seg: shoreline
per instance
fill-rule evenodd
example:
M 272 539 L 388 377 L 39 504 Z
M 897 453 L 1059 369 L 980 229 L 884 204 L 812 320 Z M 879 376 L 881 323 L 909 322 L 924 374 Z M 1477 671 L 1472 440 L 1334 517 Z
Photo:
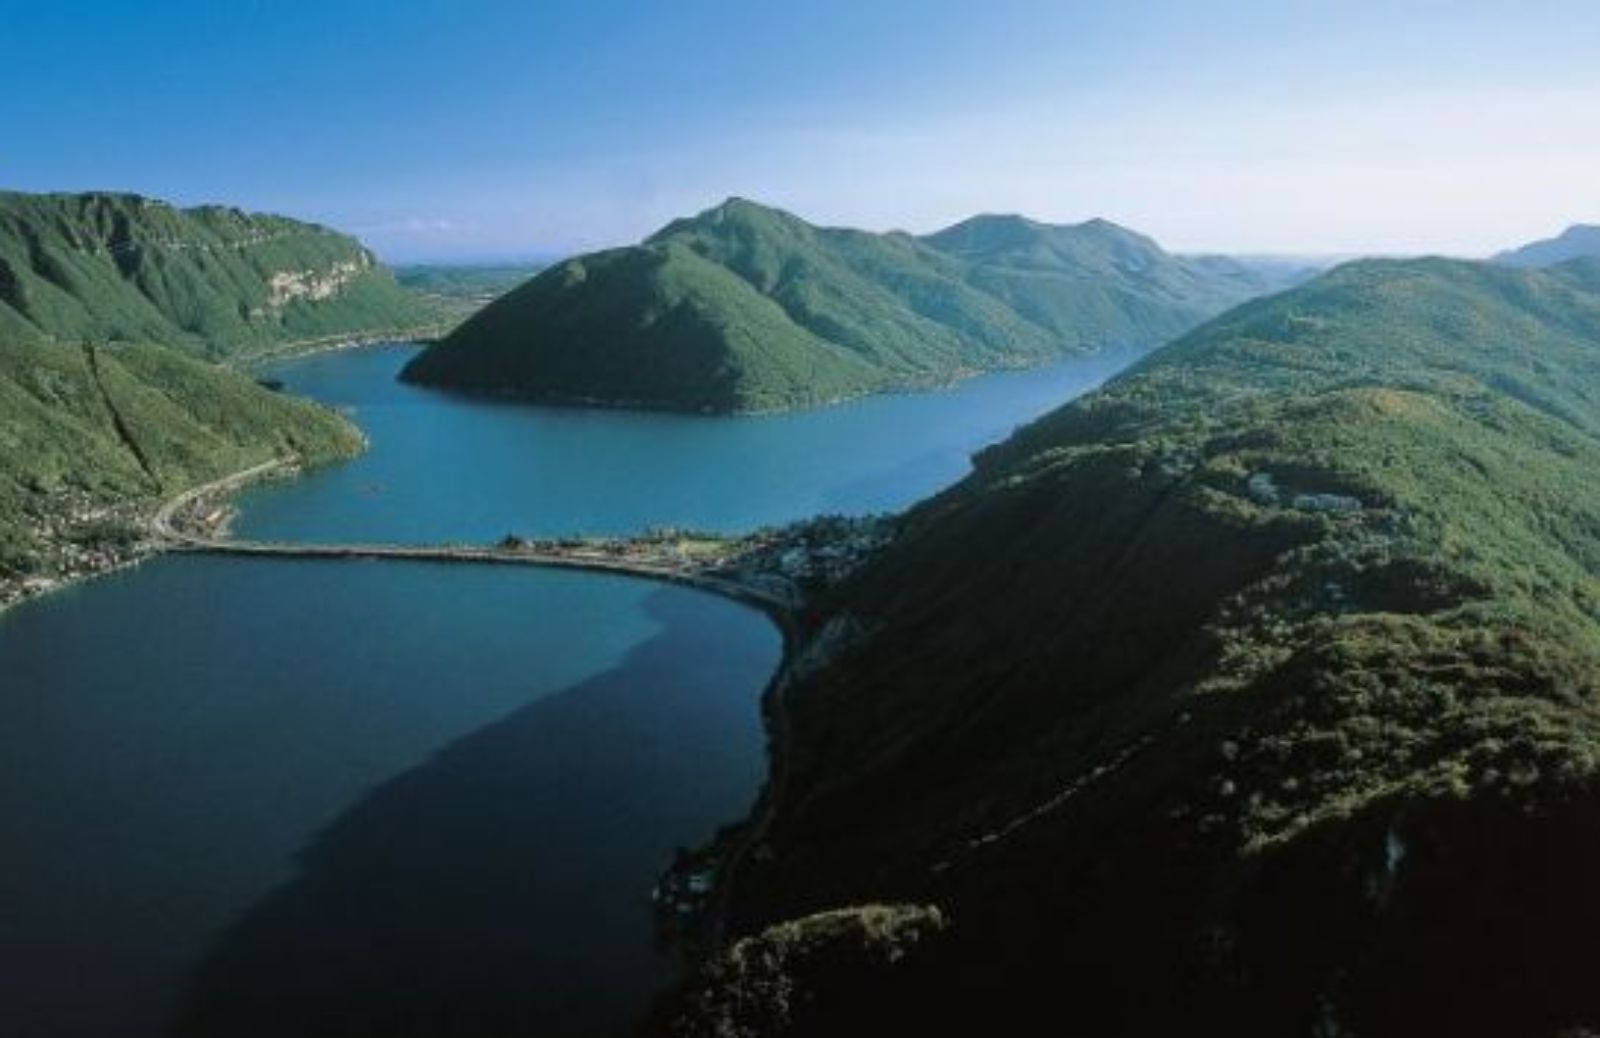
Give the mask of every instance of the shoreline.
M 12 608 L 43 599 L 109 575 L 137 567 L 155 557 L 169 553 L 172 543 L 164 537 L 161 528 L 172 512 L 184 504 L 203 499 L 219 492 L 232 492 L 255 480 L 285 469 L 292 469 L 300 463 L 281 458 L 274 459 L 184 490 L 168 499 L 145 501 L 132 506 L 126 521 L 139 529 L 141 535 L 111 561 L 95 564 L 67 574 L 45 577 L 37 576 L 0 581 L 0 617 L 4 617 Z
M 168 554 L 200 554 L 329 560 L 375 558 L 387 561 L 443 561 L 578 570 L 676 586 L 711 594 L 762 613 L 781 636 L 778 659 L 758 698 L 766 744 L 767 773 L 748 812 L 727 823 L 693 852 L 697 860 L 714 855 L 712 886 L 684 923 L 679 946 L 691 954 L 720 951 L 727 944 L 729 917 L 740 870 L 765 839 L 782 800 L 788 773 L 790 730 L 787 697 L 806 643 L 805 600 L 798 581 L 818 579 L 819 570 L 796 575 L 773 572 L 773 559 L 808 541 L 811 519 L 774 534 L 726 538 L 729 554 L 698 565 L 668 561 L 647 552 L 661 550 L 652 535 L 584 541 L 575 539 L 504 544 L 498 547 L 406 545 L 322 545 L 309 543 L 236 541 L 226 535 L 232 516 L 225 500 L 252 483 L 303 472 L 300 459 L 277 457 L 186 489 L 139 513 L 143 537 L 115 562 L 55 580 L 36 590 L 0 599 L 0 620 L 13 606 L 39 599 Z M 184 528 L 185 512 L 212 505 L 202 522 L 202 533 Z M 663 885 L 685 866 L 681 861 L 663 872 Z M 882 544 L 869 536 L 864 553 L 875 552 Z
M 102 578 L 133 569 L 166 552 L 161 547 L 141 544 L 128 555 L 113 563 L 88 569 L 65 576 L 42 578 L 27 578 L 14 590 L 7 590 L 0 584 L 0 623 L 14 610 L 32 603 L 40 602 L 66 591 L 76 589 Z
M 249 373 L 258 366 L 372 346 L 413 343 L 423 345 L 436 341 L 452 329 L 448 322 L 405 328 L 355 334 L 343 334 L 296 341 L 275 346 L 263 351 L 242 356 L 223 362 L 225 366 L 244 373 Z
M 149 522 L 155 551 L 164 552 L 327 560 L 367 559 L 516 565 L 577 570 L 681 587 L 716 596 L 761 613 L 780 634 L 778 661 L 758 696 L 768 771 L 747 813 L 727 823 L 694 851 L 692 861 L 714 854 L 713 877 L 704 902 L 695 906 L 674 942 L 691 956 L 723 950 L 727 943 L 729 918 L 740 870 L 766 839 L 785 791 L 791 750 L 787 693 L 796 676 L 796 664 L 805 656 L 804 596 L 794 582 L 785 592 L 736 567 L 740 560 L 751 566 L 756 577 L 773 576 L 760 568 L 763 552 L 767 565 L 792 542 L 781 539 L 750 549 L 751 536 L 727 539 L 730 545 L 746 544 L 744 551 L 699 567 L 606 556 L 608 549 L 626 550 L 653 543 L 649 535 L 584 542 L 558 553 L 562 541 L 528 542 L 492 548 L 463 546 L 321 545 L 308 543 L 235 541 L 226 536 L 229 515 L 223 514 L 205 534 L 189 533 L 173 522 L 187 509 L 233 493 L 252 482 L 291 470 L 292 461 L 277 459 L 178 494 L 159 509 Z M 664 871 L 657 887 L 658 910 L 665 907 L 658 894 L 691 862 L 679 861 Z M 804 522 L 787 529 L 805 530 Z
M 746 861 L 767 838 L 786 790 L 790 751 L 790 723 L 786 695 L 793 681 L 795 663 L 800 657 L 804 633 L 796 616 L 773 620 L 780 631 L 781 645 L 778 664 L 761 696 L 760 705 L 767 742 L 768 773 L 755 802 L 743 818 L 734 823 L 734 846 L 723 858 L 713 888 L 714 899 L 705 922 L 707 951 L 714 954 L 728 946 L 728 930 L 739 872 Z M 715 850 L 717 840 L 704 849 Z
M 802 675 L 799 668 L 814 644 L 805 614 L 809 585 L 836 583 L 891 541 L 893 520 L 881 517 L 852 520 L 813 519 L 770 531 L 731 537 L 668 531 L 621 538 L 524 540 L 510 535 L 497 546 L 443 545 L 325 544 L 232 540 L 226 533 L 229 516 L 217 509 L 208 514 L 199 533 L 184 527 L 184 514 L 257 480 L 287 471 L 293 462 L 279 458 L 176 495 L 152 517 L 150 531 L 163 550 L 207 554 L 334 561 L 355 559 L 515 565 L 578 570 L 678 586 L 716 596 L 762 613 L 781 636 L 778 658 L 758 697 L 768 769 L 749 809 L 663 871 L 656 887 L 657 929 L 690 958 L 725 949 L 740 872 L 765 842 L 785 795 L 792 751 L 788 693 Z M 677 900 L 684 890 L 709 879 L 709 886 L 690 902 Z M 704 546 L 715 542 L 708 555 L 695 559 L 686 545 Z
M 940 380 L 898 383 L 866 389 L 821 400 L 768 407 L 721 408 L 712 406 L 570 394 L 560 394 L 504 388 L 497 389 L 451 386 L 405 378 L 403 371 L 399 379 L 402 383 L 433 392 L 479 401 L 570 409 L 645 412 L 699 418 L 759 418 L 824 410 L 874 397 L 929 394 L 949 391 L 972 379 L 992 375 L 1037 370 L 1058 362 L 985 369 L 966 369 Z
M 88 563 L 69 572 L 46 575 L 0 575 L 0 618 L 13 608 L 136 566 L 167 550 L 158 537 L 150 536 L 151 525 L 171 501 L 141 500 L 112 503 L 107 509 L 127 509 L 124 519 L 129 530 L 137 529 L 141 537 L 117 552 L 114 560 Z M 217 366 L 254 379 L 258 366 L 304 357 L 387 344 L 424 344 L 449 331 L 449 323 L 435 324 L 351 334 L 344 333 L 280 344 L 257 353 L 217 362 Z M 192 487 L 177 496 L 182 497 L 201 488 Z M 204 486 L 228 481 L 232 475 Z
M 536 391 L 509 387 L 494 388 L 450 385 L 407 377 L 403 369 L 397 380 L 404 384 L 469 400 L 563 408 L 645 412 L 693 417 L 728 418 L 761 418 L 823 410 L 877 397 L 912 396 L 950 392 L 975 379 L 1031 372 L 1079 363 L 1120 362 L 1121 368 L 1135 363 L 1148 352 L 1119 346 L 1105 347 L 1028 362 L 979 368 L 962 367 L 942 376 L 894 382 L 815 401 L 763 407 L 726 407 Z

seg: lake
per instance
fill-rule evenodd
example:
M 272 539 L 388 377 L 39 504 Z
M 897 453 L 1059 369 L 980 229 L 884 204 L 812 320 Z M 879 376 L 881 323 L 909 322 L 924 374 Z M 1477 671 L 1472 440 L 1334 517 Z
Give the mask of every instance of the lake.
M 315 356 L 267 371 L 291 391 L 343 406 L 371 437 L 371 450 L 356 462 L 246 493 L 238 533 L 251 538 L 405 542 L 497 540 L 506 534 L 632 534 L 657 525 L 736 532 L 824 513 L 859 514 L 903 508 L 965 475 L 973 449 L 1005 437 L 1013 428 L 1096 385 L 1126 361 L 1098 359 L 970 379 L 944 391 L 870 397 L 827 408 L 769 416 L 711 418 L 675 414 L 534 406 L 445 394 L 399 383 L 395 377 L 415 348 L 397 346 Z
M 550 1036 L 621 1031 L 673 975 L 673 959 L 653 944 L 648 890 L 677 845 L 694 845 L 748 809 L 765 769 L 757 700 L 781 650 L 777 634 L 759 613 L 701 593 L 604 575 L 428 564 L 167 557 L 0 614 L 0 1016 L 7 1036 L 143 1036 L 184 1031 L 241 1035 L 353 1031 L 436 1033 L 512 1026 Z M 270 369 L 289 389 L 346 409 L 372 440 L 362 459 L 245 492 L 237 530 L 248 537 L 358 541 L 494 540 L 506 534 L 631 533 L 660 524 L 732 531 L 822 513 L 899 509 L 961 476 L 971 450 L 1096 383 L 1115 367 L 1104 361 L 983 377 L 939 393 L 878 397 L 794 415 L 726 419 L 536 407 L 460 398 L 401 385 L 393 377 L 415 347 L 389 346 L 315 356 Z

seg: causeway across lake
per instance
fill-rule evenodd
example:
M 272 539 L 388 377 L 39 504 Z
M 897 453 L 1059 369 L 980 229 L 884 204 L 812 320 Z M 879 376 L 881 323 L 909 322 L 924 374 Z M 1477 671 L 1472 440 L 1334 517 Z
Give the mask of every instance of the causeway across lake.
M 778 658 L 780 635 L 759 611 L 702 592 L 602 574 L 386 560 L 338 561 L 169 556 L 0 614 L 0 1031 L 16 1038 L 111 1038 L 164 1035 L 184 1008 L 213 1020 L 267 1006 L 287 1030 L 384 1004 L 411 1019 L 527 1019 L 545 1037 L 621 1031 L 675 975 L 674 959 L 654 946 L 649 890 L 677 846 L 697 844 L 750 807 L 765 773 L 757 699 Z M 372 440 L 364 458 L 244 492 L 236 535 L 254 540 L 335 543 L 489 543 L 507 535 L 632 534 L 657 525 L 736 531 L 827 513 L 900 509 L 962 476 L 971 451 L 1099 382 L 1115 368 L 1106 360 L 977 378 L 944 392 L 870 398 L 823 410 L 747 419 L 551 408 L 461 398 L 398 384 L 393 377 L 416 347 L 399 345 L 315 356 L 270 368 L 288 389 L 346 409 Z

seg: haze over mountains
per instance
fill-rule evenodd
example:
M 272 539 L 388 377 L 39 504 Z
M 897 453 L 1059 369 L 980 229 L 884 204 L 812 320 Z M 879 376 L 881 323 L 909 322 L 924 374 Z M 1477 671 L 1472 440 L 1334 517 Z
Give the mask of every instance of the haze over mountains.
M 1582 258 L 1600 258 L 1600 226 L 1578 224 L 1571 227 L 1557 237 L 1539 241 L 1496 255 L 1495 261 L 1506 265 L 1525 267 L 1542 267 Z
M 980 216 L 928 237 L 815 227 L 794 216 L 738 198 L 672 223 L 640 245 L 578 257 L 556 265 L 485 309 L 411 363 L 404 377 L 425 385 L 542 399 L 720 412 L 765 410 L 825 403 L 868 392 L 935 385 L 977 371 L 1026 365 L 1097 350 L 1146 350 L 1231 305 L 1279 286 L 1285 275 L 1222 259 L 1189 260 L 1168 255 L 1149 239 L 1100 220 L 1072 227 L 1043 225 L 1017 216 Z

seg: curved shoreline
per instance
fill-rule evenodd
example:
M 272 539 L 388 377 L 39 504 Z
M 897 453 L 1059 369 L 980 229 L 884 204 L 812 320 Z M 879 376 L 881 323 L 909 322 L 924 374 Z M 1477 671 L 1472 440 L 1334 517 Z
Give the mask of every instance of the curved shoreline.
M 762 718 L 767 737 L 768 774 L 755 802 L 736 832 L 734 845 L 719 867 L 706 924 L 706 936 L 709 948 L 713 952 L 722 950 L 727 945 L 729 917 L 739 872 L 748 857 L 765 839 L 775 819 L 787 783 L 790 729 L 786 694 L 789 688 L 791 665 L 797 654 L 800 632 L 791 613 L 776 620 L 782 640 L 778 664 L 761 697 Z
M 712 950 L 725 944 L 733 892 L 740 870 L 771 828 L 788 773 L 789 719 L 785 694 L 800 640 L 799 603 L 768 588 L 697 570 L 585 554 L 581 549 L 557 552 L 485 547 L 466 544 L 343 544 L 237 540 L 185 531 L 177 521 L 182 510 L 235 493 L 251 483 L 300 470 L 300 459 L 279 457 L 186 489 L 163 502 L 145 521 L 148 536 L 128 558 L 0 606 L 0 611 L 138 564 L 152 557 L 168 553 L 313 560 L 359 559 L 485 565 L 518 565 L 596 573 L 678 586 L 722 597 L 763 613 L 779 632 L 781 645 L 778 661 L 759 698 L 767 750 L 768 774 L 747 814 L 726 826 L 732 842 L 719 849 L 712 894 L 703 920 L 704 934 Z M 704 846 L 716 847 L 720 839 L 714 838 Z
M 339 333 L 282 343 L 225 360 L 222 365 L 246 372 L 267 365 L 369 346 L 411 344 L 425 345 L 448 333 L 453 324 L 446 321 L 410 327 L 364 332 Z
M 354 558 L 492 564 L 514 564 L 593 571 L 680 584 L 727 597 L 761 609 L 783 626 L 794 604 L 771 590 L 697 570 L 622 559 L 600 557 L 578 549 L 558 551 L 484 547 L 467 544 L 315 543 L 311 542 L 243 540 L 189 533 L 173 523 L 179 511 L 204 499 L 235 492 L 247 484 L 276 473 L 292 471 L 296 462 L 280 458 L 245 469 L 178 494 L 156 511 L 149 524 L 152 537 L 159 548 L 196 553 L 297 558 Z
M 292 471 L 297 463 L 280 457 L 179 493 L 157 510 L 149 524 L 156 550 L 183 553 L 311 560 L 372 559 L 387 561 L 530 566 L 598 573 L 676 585 L 716 595 L 762 612 L 779 631 L 781 644 L 778 662 L 759 699 L 767 745 L 768 773 L 754 804 L 737 826 L 732 847 L 721 858 L 705 925 L 710 947 L 718 950 L 726 943 L 728 918 L 738 872 L 752 851 L 763 841 L 775 817 L 788 772 L 789 719 L 785 695 L 800 638 L 797 604 L 762 587 L 691 570 L 563 552 L 487 548 L 464 545 L 336 544 L 236 540 L 188 533 L 173 523 L 182 509 L 209 498 L 232 493 L 252 482 L 278 473 Z

